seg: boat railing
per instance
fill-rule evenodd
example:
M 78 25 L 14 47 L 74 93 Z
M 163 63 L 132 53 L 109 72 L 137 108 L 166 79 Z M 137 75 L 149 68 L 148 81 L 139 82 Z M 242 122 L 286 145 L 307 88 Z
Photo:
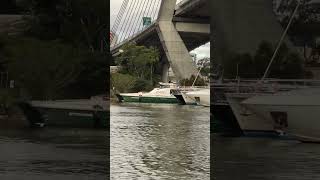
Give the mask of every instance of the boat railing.
M 262 81 L 255 79 L 225 79 L 222 81 L 215 81 L 217 82 L 212 81 L 211 86 L 213 90 L 213 104 L 218 105 L 224 105 L 228 104 L 225 95 L 227 93 L 238 93 L 245 94 L 264 93 L 273 94 L 279 92 L 287 92 L 293 90 L 311 87 L 320 87 L 320 80 L 302 79 L 266 79 Z

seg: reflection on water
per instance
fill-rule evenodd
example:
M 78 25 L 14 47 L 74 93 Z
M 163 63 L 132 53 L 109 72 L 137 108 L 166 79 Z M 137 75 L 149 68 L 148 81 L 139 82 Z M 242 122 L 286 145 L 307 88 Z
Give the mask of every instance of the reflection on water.
M 291 140 L 283 140 L 268 138 L 248 138 L 244 137 L 236 138 L 231 138 L 221 137 L 214 135 L 213 140 L 214 168 L 213 170 L 215 179 L 220 180 L 228 180 L 232 179 L 247 180 L 247 179 L 258 180 L 311 180 L 320 179 L 320 175 L 319 171 L 320 167 L 320 144 L 306 144 Z
M 111 125 L 110 129 L 111 133 L 110 143 L 111 163 L 111 179 L 119 180 L 124 179 L 197 179 L 209 179 L 210 172 L 209 155 L 210 150 L 209 141 L 209 119 L 210 109 L 198 106 L 167 105 L 161 104 L 157 105 L 143 104 L 123 104 L 121 105 L 111 105 Z
M 1 129 L 0 136 L 0 180 L 58 180 L 56 179 L 64 180 L 66 179 L 71 180 L 105 180 L 107 171 L 106 166 L 106 144 L 105 146 L 106 131 L 102 130 L 87 129 L 52 129 L 47 128 L 40 130 L 6 131 Z

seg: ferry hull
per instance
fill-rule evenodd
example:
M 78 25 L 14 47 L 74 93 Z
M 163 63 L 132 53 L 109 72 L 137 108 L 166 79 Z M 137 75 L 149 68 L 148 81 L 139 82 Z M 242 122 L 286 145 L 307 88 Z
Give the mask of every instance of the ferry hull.
M 77 127 L 91 128 L 94 127 L 107 127 L 108 123 L 109 109 L 109 101 L 102 97 L 96 96 L 89 99 L 60 100 L 50 101 L 31 101 L 30 103 L 33 108 L 38 110 L 42 116 L 47 126 Z
M 146 103 L 161 103 L 172 104 L 176 104 L 180 102 L 174 97 L 152 97 L 140 96 L 142 97 L 136 96 L 127 96 L 121 95 L 122 102 L 129 102 Z
M 47 126 L 53 126 L 74 127 L 83 127 L 87 128 L 100 127 L 107 127 L 107 122 L 109 114 L 108 112 L 104 111 L 99 111 L 95 112 L 91 110 L 62 109 L 46 108 L 41 108 L 37 107 L 38 110 L 43 114 L 45 118 L 45 122 Z

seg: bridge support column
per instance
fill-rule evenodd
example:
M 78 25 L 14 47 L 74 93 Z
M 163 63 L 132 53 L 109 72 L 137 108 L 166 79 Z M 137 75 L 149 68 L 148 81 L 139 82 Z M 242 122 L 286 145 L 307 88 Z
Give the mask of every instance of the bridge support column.
M 174 13 L 175 6 L 176 4 L 176 0 L 163 0 L 161 6 L 159 14 L 158 21 L 157 32 L 163 48 L 169 63 L 178 81 L 179 80 L 188 78 L 192 75 L 197 73 L 196 67 L 192 63 L 192 59 L 188 51 L 173 22 L 172 21 Z
M 169 80 L 169 72 L 170 64 L 167 62 L 166 62 L 162 64 L 162 82 L 168 82 Z

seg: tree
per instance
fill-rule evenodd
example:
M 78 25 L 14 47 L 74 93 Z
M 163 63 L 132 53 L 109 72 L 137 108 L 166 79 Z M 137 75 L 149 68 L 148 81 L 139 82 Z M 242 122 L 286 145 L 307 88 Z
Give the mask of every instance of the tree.
M 63 40 L 78 46 L 83 46 L 91 50 L 92 52 L 105 50 L 108 48 L 107 41 L 109 37 L 109 16 L 107 13 L 109 10 L 107 5 L 109 2 L 105 0 L 104 1 L 98 0 L 45 0 L 47 1 L 39 0 L 20 0 L 19 5 L 24 8 L 31 17 L 29 20 L 31 27 L 28 32 L 28 34 L 40 39 L 47 40 L 63 39 Z
M 66 97 L 71 98 L 85 98 L 89 96 L 102 93 L 107 94 L 108 87 L 107 86 L 109 79 L 107 78 L 109 73 L 108 62 L 110 54 L 106 51 L 109 47 L 106 42 L 109 37 L 109 18 L 107 13 L 109 10 L 107 5 L 109 1 L 93 0 L 17 0 L 16 3 L 24 13 L 28 28 L 22 36 L 11 39 L 3 43 L 0 42 L 0 63 L 4 66 L 6 71 L 9 70 L 14 76 L 21 88 L 25 88 L 32 97 L 40 99 L 62 98 Z M 35 81 L 34 77 L 40 78 Z M 1 45 L 6 48 L 3 49 Z
M 310 61 L 311 57 L 308 56 L 306 52 L 307 47 L 313 48 L 313 51 L 317 50 L 316 47 L 316 38 L 320 37 L 320 3 L 312 3 L 312 0 L 300 0 L 301 4 L 290 28 L 288 33 L 293 41 L 296 45 L 304 47 L 304 57 L 306 61 Z M 295 8 L 297 4 L 297 0 L 280 0 L 280 4 L 276 10 L 280 16 L 280 20 L 281 24 L 285 27 L 288 23 L 292 13 Z
M 81 61 L 81 67 L 83 67 L 78 77 L 70 84 L 66 88 L 68 98 L 69 97 L 83 97 L 87 98 L 93 95 L 102 94 L 106 94 L 109 89 L 109 68 L 107 59 L 109 54 L 99 52 L 93 53 L 87 51 L 83 56 L 83 61 Z
M 138 46 L 134 44 L 128 44 L 123 48 L 123 52 L 120 56 L 116 58 L 116 61 L 117 65 L 121 66 L 122 72 L 123 73 L 127 73 L 142 79 L 146 79 L 149 77 L 151 82 L 154 76 L 154 70 L 155 64 L 159 62 L 159 53 L 157 49 L 153 47 L 148 48 L 144 46 Z
M 124 75 L 128 75 L 136 78 L 133 87 L 129 91 L 135 91 L 150 90 L 159 80 L 159 75 L 155 74 L 155 67 L 159 60 L 159 52 L 156 48 L 152 47 L 139 46 L 131 43 L 123 47 L 121 55 L 115 58 L 115 63 L 121 67 L 119 73 Z M 123 77 L 125 76 L 120 76 Z
M 229 60 L 228 58 L 225 68 L 225 76 L 229 78 L 235 78 L 237 75 L 237 65 L 238 67 L 238 76 L 245 78 L 261 78 L 263 75 L 267 67 L 274 52 L 274 47 L 268 42 L 263 41 L 259 46 L 253 57 L 252 55 L 246 53 L 244 54 L 233 54 Z M 302 65 L 302 60 L 298 54 L 291 52 L 284 43 L 280 48 L 276 57 L 272 65 L 271 66 L 268 78 L 300 78 L 303 76 L 304 72 Z
M 7 68 L 12 78 L 14 78 L 19 87 L 23 88 L 33 99 L 54 99 L 63 96 L 66 87 L 71 83 L 75 81 L 83 69 L 81 62 L 84 62 L 85 52 L 71 46 L 63 44 L 58 41 L 49 42 L 28 38 L 22 39 L 11 39 L 5 49 L 6 56 L 9 62 Z

